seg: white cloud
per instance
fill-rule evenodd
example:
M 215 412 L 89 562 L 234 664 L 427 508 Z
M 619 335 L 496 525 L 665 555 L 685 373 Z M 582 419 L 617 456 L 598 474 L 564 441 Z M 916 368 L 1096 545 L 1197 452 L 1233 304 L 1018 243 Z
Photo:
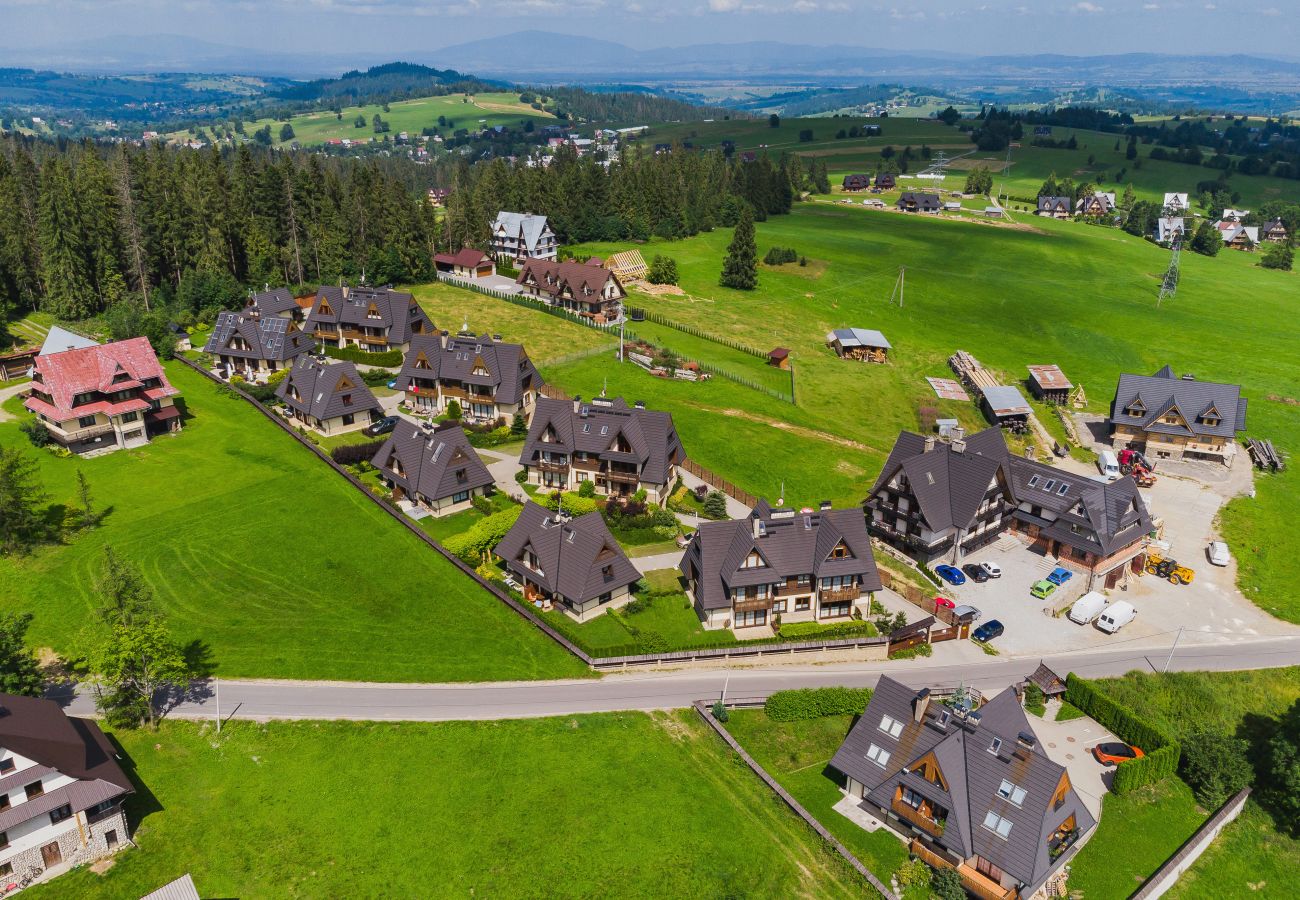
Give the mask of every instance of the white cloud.
M 1081 0 L 1081 2 L 1076 3 L 1073 8 L 1073 11 L 1091 14 L 1095 14 L 1103 12 L 1104 8 L 1087 0 Z
M 1159 3 L 1146 3 L 1143 7 L 1144 10 L 1152 11 L 1160 9 Z
M 716 12 L 731 12 L 740 9 L 741 5 L 741 0 L 709 0 L 708 4 L 711 11 Z
M 813 12 L 818 9 L 818 3 L 813 0 L 796 0 L 792 7 L 795 12 L 806 13 Z

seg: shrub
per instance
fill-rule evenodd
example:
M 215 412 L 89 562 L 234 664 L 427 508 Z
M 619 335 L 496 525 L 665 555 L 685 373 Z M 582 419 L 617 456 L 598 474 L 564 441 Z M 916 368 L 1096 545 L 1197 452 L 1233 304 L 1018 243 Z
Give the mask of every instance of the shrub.
M 484 515 L 490 515 L 493 510 L 492 502 L 485 496 L 476 494 L 472 496 L 470 502 L 472 508 Z
M 458 401 L 454 398 L 449 400 L 446 406 L 446 417 L 454 422 L 460 420 L 463 414 L 462 408 Z
M 932 879 L 930 867 L 923 861 L 919 859 L 913 859 L 903 865 L 894 873 L 900 885 L 906 888 L 926 888 L 930 886 Z
M 520 468 L 515 474 L 514 478 L 517 483 L 522 484 L 526 483 L 528 474 L 526 469 Z
M 372 387 L 384 386 L 394 378 L 394 373 L 386 369 L 380 368 L 374 368 L 360 373 L 362 380 L 367 386 Z
M 955 869 L 943 868 L 934 871 L 930 881 L 930 891 L 941 900 L 966 900 L 967 895 L 962 883 L 961 878 Z
M 26 420 L 19 427 L 34 447 L 41 448 L 45 447 L 51 443 L 53 439 L 49 429 L 41 422 L 37 420 Z
M 521 438 L 526 437 L 528 430 L 527 422 L 522 413 L 515 413 L 510 424 L 509 431 L 512 438 Z
M 596 511 L 598 504 L 595 499 L 582 497 L 577 494 L 570 492 L 563 493 L 556 491 L 546 496 L 540 504 L 552 511 L 562 511 L 574 517 Z
M 595 485 L 593 481 L 589 480 L 585 480 L 580 483 L 578 491 L 578 495 L 583 498 L 591 498 L 595 496 Z
M 705 498 L 703 502 L 702 511 L 704 517 L 715 520 L 724 520 L 728 518 L 726 503 L 726 497 L 721 491 L 711 491 Z
M 777 691 L 769 696 L 765 703 L 765 710 L 769 718 L 775 721 L 789 721 L 804 720 L 836 715 L 856 715 L 862 713 L 871 699 L 872 690 L 868 688 L 828 687 Z
M 888 658 L 892 660 L 922 658 L 928 658 L 933 654 L 932 645 L 928 643 L 924 643 L 911 648 L 890 653 Z
M 339 348 L 333 347 L 323 347 L 323 353 L 330 358 L 368 365 L 391 368 L 401 367 L 403 360 L 403 356 L 400 350 L 393 350 L 375 353 L 360 350 L 354 347 Z
M 791 248 L 784 248 L 777 246 L 773 246 L 766 254 L 763 259 L 764 264 L 772 266 L 799 261 L 800 256 L 797 251 Z
M 821 623 L 817 622 L 796 622 L 784 624 L 780 629 L 780 635 L 784 640 L 795 641 L 821 639 L 831 639 L 861 636 L 876 636 L 878 632 L 875 626 L 868 622 L 855 621 L 851 622 Z
M 1044 695 L 1040 687 L 1032 681 L 1026 684 L 1024 696 L 1024 708 L 1028 711 L 1041 717 L 1045 711 Z
M 653 284 L 665 284 L 676 285 L 679 278 L 675 259 L 659 255 L 655 255 L 647 271 L 647 280 Z
M 724 723 L 728 721 L 729 717 L 729 713 L 721 698 L 712 706 L 712 714 L 715 720 Z
M 330 456 L 333 461 L 343 466 L 355 465 L 361 463 L 369 463 L 378 452 L 385 442 L 381 440 L 363 443 L 337 446 L 330 451 Z
M 448 551 L 473 564 L 477 564 L 484 555 L 497 545 L 515 523 L 522 511 L 523 506 L 513 506 L 488 516 L 478 522 L 467 531 L 447 538 L 442 544 Z
M 1248 746 L 1246 741 L 1228 735 L 1207 731 L 1197 731 L 1183 738 L 1180 773 L 1192 789 L 1198 801 L 1207 808 L 1216 808 L 1251 782 L 1254 773 L 1247 758 Z

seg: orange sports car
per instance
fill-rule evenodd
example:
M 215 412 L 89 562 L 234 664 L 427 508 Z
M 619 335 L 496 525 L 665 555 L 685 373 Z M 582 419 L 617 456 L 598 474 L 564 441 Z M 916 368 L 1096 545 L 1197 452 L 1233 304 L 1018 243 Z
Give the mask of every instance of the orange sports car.
M 1117 765 L 1131 760 L 1143 758 L 1145 754 L 1140 748 L 1120 742 L 1109 742 L 1095 745 L 1091 751 L 1095 759 L 1102 765 Z

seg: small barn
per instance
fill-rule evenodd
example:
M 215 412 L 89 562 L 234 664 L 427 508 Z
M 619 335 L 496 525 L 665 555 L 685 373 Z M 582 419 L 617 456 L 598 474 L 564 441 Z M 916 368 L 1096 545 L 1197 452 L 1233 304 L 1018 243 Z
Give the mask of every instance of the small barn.
M 768 364 L 777 368 L 786 370 L 790 369 L 789 348 L 777 347 L 769 351 L 767 358 Z
M 1070 393 L 1074 387 L 1058 366 L 1053 365 L 1031 365 L 1027 366 L 1029 373 L 1028 385 L 1033 397 L 1046 402 L 1065 405 L 1069 400 Z
M 1027 683 L 1033 683 L 1040 689 L 1045 697 L 1049 699 L 1061 698 L 1065 694 L 1067 687 L 1065 680 L 1044 664 L 1040 662 L 1038 668 L 1026 679 Z
M 648 269 L 647 264 L 639 250 L 634 249 L 615 253 L 605 261 L 604 266 L 615 274 L 622 283 L 645 279 Z
M 495 263 L 489 255 L 482 251 L 471 248 L 464 248 L 455 253 L 442 253 L 435 255 L 435 266 L 438 271 L 452 274 L 462 278 L 476 278 L 489 277 L 495 274 Z
M 0 354 L 0 382 L 27 376 L 34 362 L 38 352 L 36 347 L 27 348 Z
M 834 330 L 827 335 L 827 344 L 842 358 L 881 363 L 888 362 L 888 355 L 891 345 L 882 333 L 877 330 L 854 328 Z
M 1028 427 L 1028 417 L 1033 412 L 1028 403 L 1016 387 L 999 385 L 981 388 L 981 408 L 992 423 L 1019 432 Z

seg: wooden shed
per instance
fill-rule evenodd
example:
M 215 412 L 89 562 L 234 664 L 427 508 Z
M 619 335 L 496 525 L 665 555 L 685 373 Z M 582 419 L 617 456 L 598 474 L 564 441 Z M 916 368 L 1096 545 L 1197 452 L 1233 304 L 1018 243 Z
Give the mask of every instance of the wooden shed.
M 1066 404 L 1074 387 L 1058 366 L 1053 364 L 1027 366 L 1029 373 L 1028 386 L 1034 397 L 1049 403 Z
M 1032 409 L 1016 387 L 998 385 L 981 388 L 981 406 L 986 415 L 993 424 L 1008 428 L 1016 433 L 1028 428 L 1028 418 L 1032 413 Z
M 29 371 L 33 364 L 38 353 L 38 348 L 31 347 L 0 354 L 0 382 L 27 376 Z
M 887 362 L 891 345 L 881 332 L 877 330 L 856 328 L 835 329 L 828 334 L 826 339 L 829 346 L 842 358 L 881 363 Z
M 777 347 L 768 352 L 767 358 L 769 365 L 782 369 L 790 369 L 789 348 Z

